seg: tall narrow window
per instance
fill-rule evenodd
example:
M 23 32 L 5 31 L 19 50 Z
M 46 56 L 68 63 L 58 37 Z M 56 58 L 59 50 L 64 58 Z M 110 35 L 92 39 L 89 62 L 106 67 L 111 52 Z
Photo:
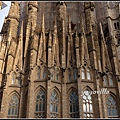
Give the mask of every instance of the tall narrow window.
M 107 102 L 108 116 L 109 117 L 111 118 L 118 117 L 117 105 L 115 99 L 110 95 L 108 98 Z
M 57 118 L 58 116 L 58 96 L 56 91 L 55 90 L 51 93 L 50 102 L 50 118 Z
M 74 69 L 74 80 L 78 79 L 77 78 L 77 71 L 78 70 Z
M 20 77 L 17 78 L 18 82 L 19 87 L 21 83 L 21 81 Z
M 74 91 L 73 90 L 70 94 L 69 101 L 69 108 L 70 114 L 69 112 L 70 118 L 78 118 L 79 116 L 79 109 L 78 105 L 79 107 L 78 102 L 78 96 L 76 92 Z
M 45 116 L 45 92 L 44 91 L 40 89 L 38 93 L 37 92 L 36 100 L 35 113 L 35 118 L 44 118 Z
M 43 78 L 46 78 L 47 74 L 47 72 L 45 68 L 44 67 Z
M 104 77 L 103 75 L 103 80 L 104 86 L 108 86 L 108 82 L 106 74 Z
M 18 116 L 18 109 L 19 101 L 18 97 L 14 94 L 11 98 L 9 103 L 8 110 L 8 118 L 17 118 Z
M 15 86 L 16 82 L 16 73 L 12 73 L 12 79 L 11 84 L 14 84 Z
M 83 68 L 81 69 L 82 73 L 82 79 L 85 79 L 85 69 Z
M 13 76 L 12 80 L 12 84 L 15 84 L 15 78 Z
M 58 73 L 56 73 L 56 79 L 58 82 Z
M 87 79 L 90 80 L 90 69 L 87 69 Z
M 38 66 L 37 73 L 37 79 L 40 80 L 40 68 Z
M 83 106 L 84 118 L 92 118 L 93 116 L 93 112 L 92 99 L 91 95 L 90 95 L 88 90 L 86 90 L 85 92 L 84 90 L 83 99 Z
M 109 77 L 109 85 L 112 86 L 113 86 L 113 79 L 111 74 Z

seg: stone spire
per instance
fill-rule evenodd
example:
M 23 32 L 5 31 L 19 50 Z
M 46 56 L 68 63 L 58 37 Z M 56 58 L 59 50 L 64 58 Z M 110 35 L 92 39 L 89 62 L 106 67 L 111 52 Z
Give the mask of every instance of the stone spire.
M 16 65 L 19 70 L 23 70 L 23 56 L 24 58 L 23 53 L 23 20 L 21 23 L 21 26 L 19 38 L 17 50 L 15 58 L 14 66 L 14 70 L 16 69 Z
M 81 25 L 80 24 L 81 28 L 81 48 L 80 46 L 81 50 L 81 64 L 83 65 L 88 64 L 86 65 L 90 65 L 89 60 L 88 48 L 87 43 L 86 35 L 84 27 L 84 23 L 82 15 L 81 15 L 80 19 L 81 23 L 80 21 Z
M 99 66 L 100 60 L 100 50 L 98 41 L 97 26 L 95 12 L 95 7 L 94 2 L 85 2 L 84 5 L 85 17 L 86 23 L 87 37 L 88 49 L 91 60 L 90 58 L 90 64 L 93 68 L 99 70 L 100 68 L 100 64 Z
M 38 5 L 37 7 L 38 2 L 29 2 L 28 5 L 28 18 L 26 32 L 25 48 L 24 55 L 24 59 L 27 60 L 25 59 L 29 56 L 26 56 L 29 54 L 27 54 L 30 49 L 30 42 L 31 44 L 30 40 L 32 40 L 29 38 L 32 38 L 34 32 L 36 27 L 37 19 Z
M 73 49 L 71 43 L 73 40 L 72 36 L 71 23 L 71 19 L 69 15 L 68 18 L 68 40 L 67 44 L 68 42 L 67 47 L 68 45 L 67 54 L 67 67 L 70 67 L 70 63 L 72 59 L 72 51 Z
M 8 15 L 5 19 L 5 23 L 4 23 L 2 31 L 4 35 L 4 27 L 7 27 L 6 33 L 7 31 L 9 35 L 7 39 L 8 39 L 9 42 L 9 44 L 12 38 L 16 38 L 17 36 L 18 27 L 20 14 L 20 7 L 18 2 L 11 2 L 10 10 L 9 11 Z
M 44 12 L 42 15 L 42 22 L 41 29 L 40 42 L 38 55 L 38 59 L 42 61 L 40 62 L 44 62 L 46 65 L 46 43 L 45 30 L 45 25 L 44 16 Z
M 51 67 L 52 62 L 51 64 L 52 61 L 52 56 L 53 58 L 54 54 L 52 54 L 52 34 L 50 29 L 49 34 L 48 47 L 48 67 Z
M 80 52 L 79 48 L 80 48 L 79 44 L 80 46 L 79 42 L 79 38 L 77 32 L 75 34 L 75 44 L 76 56 L 76 65 L 79 69 L 80 65 L 80 53 L 79 50 Z
M 109 70 L 110 72 L 111 70 L 111 66 L 108 53 L 106 44 L 104 36 L 102 26 L 100 22 L 100 28 L 101 42 L 101 58 L 102 62 L 101 67 L 102 65 L 102 71 L 105 72 Z
M 59 43 L 57 33 L 58 33 L 57 30 L 57 24 L 56 17 L 55 15 L 54 26 L 53 39 L 53 56 L 54 54 L 52 64 L 54 65 L 57 64 L 55 65 L 60 66 L 59 53 Z
M 56 11 L 57 15 L 57 27 L 58 37 L 59 43 L 60 47 L 59 45 L 60 59 L 60 63 L 63 68 L 67 67 L 66 66 L 66 30 L 67 30 L 66 26 L 67 28 L 66 23 L 66 13 L 67 15 L 66 8 L 66 3 L 64 2 L 58 2 L 57 5 L 57 13 Z

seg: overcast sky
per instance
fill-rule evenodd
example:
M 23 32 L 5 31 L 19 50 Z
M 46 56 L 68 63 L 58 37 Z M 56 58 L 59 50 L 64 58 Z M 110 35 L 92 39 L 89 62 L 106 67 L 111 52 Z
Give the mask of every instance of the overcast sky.
M 8 6 L 1 10 L 0 11 L 0 31 L 1 31 L 5 17 L 7 16 L 10 8 L 11 2 L 12 1 L 1 1 L 7 4 Z

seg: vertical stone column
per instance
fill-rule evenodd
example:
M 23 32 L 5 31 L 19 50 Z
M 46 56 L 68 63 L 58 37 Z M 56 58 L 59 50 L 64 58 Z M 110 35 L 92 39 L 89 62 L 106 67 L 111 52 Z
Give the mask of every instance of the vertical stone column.
M 67 80 L 66 76 L 67 78 L 66 74 L 67 76 L 66 71 L 63 71 L 63 77 L 61 74 L 62 79 L 61 90 L 61 95 L 62 99 L 61 104 L 61 113 L 62 111 L 61 115 L 62 113 L 61 117 L 63 118 L 67 118 L 68 117 L 67 114 L 68 111 L 67 106 L 67 101 L 68 103 L 67 99 L 66 86 L 66 81 L 67 83 L 66 79 Z
M 79 104 L 79 117 L 82 118 L 83 118 L 83 105 L 82 96 L 83 98 L 82 93 L 83 91 L 81 89 L 81 84 L 82 86 L 81 79 L 80 78 L 82 77 L 79 76 L 78 81 L 78 98 L 79 102 L 78 100 Z M 78 76 L 79 74 L 80 75 L 81 71 L 79 66 L 78 71 Z

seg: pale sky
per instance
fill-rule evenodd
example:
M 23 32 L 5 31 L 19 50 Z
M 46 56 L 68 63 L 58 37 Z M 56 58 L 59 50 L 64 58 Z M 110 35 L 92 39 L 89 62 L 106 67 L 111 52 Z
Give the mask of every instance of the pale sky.
M 7 4 L 8 6 L 1 10 L 0 11 L 0 33 L 1 31 L 5 17 L 7 16 L 10 8 L 11 2 L 12 1 L 1 1 Z

